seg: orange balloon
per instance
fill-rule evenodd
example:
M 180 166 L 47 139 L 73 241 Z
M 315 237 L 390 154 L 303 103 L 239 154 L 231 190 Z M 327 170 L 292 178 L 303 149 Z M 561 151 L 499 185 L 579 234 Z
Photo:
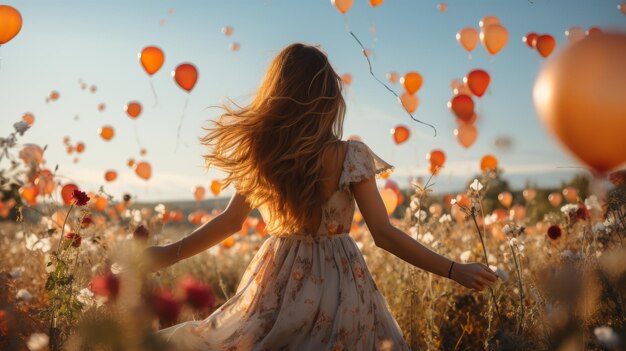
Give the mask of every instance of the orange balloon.
M 106 105 L 104 103 L 100 103 L 98 106 L 98 110 L 101 112 L 102 112 L 106 109 Z
M 34 184 L 37 188 L 38 194 L 45 195 L 49 195 L 53 192 L 55 185 L 54 179 L 53 175 L 51 171 L 47 169 L 42 169 L 37 175 L 35 179 Z
M 201 186 L 196 186 L 194 189 L 194 196 L 197 202 L 201 202 L 203 199 L 205 195 L 205 188 Z
M 100 196 L 96 196 L 94 201 L 94 205 L 97 211 L 102 211 L 106 208 L 108 204 L 108 199 L 107 201 L 106 197 Z
M 475 126 L 471 124 L 462 123 L 454 130 L 454 134 L 461 145 L 466 149 L 470 147 L 475 141 L 477 137 L 477 130 Z
M 536 196 L 536 190 L 532 189 L 527 189 L 523 191 L 523 196 L 526 201 L 529 202 L 534 200 Z
M 97 91 L 97 87 L 95 85 L 91 85 L 90 88 L 90 92 L 95 93 Z
M 235 239 L 231 236 L 229 236 L 221 242 L 221 245 L 225 248 L 227 249 L 233 247 L 235 244 Z
M 115 180 L 116 180 L 118 175 L 116 171 L 112 170 L 110 170 L 105 172 L 105 179 L 107 182 L 111 182 Z
M 576 203 L 578 200 L 578 196 L 577 189 L 572 187 L 565 187 L 562 192 L 564 197 L 566 198 L 568 202 L 572 203 Z
M 492 155 L 488 154 L 484 156 L 483 156 L 480 162 L 480 168 L 482 171 L 489 170 L 493 170 L 497 169 L 498 163 L 498 161 L 496 157 Z
M 450 108 L 458 118 L 466 122 L 470 121 L 474 114 L 474 103 L 471 97 L 464 94 L 460 94 L 453 97 L 448 104 L 448 108 Z
M 130 117 L 134 119 L 138 117 L 141 113 L 142 111 L 142 107 L 140 103 L 136 101 L 131 101 L 133 102 L 130 102 L 124 107 L 125 111 L 129 116 Z
M 391 189 L 380 189 L 379 192 L 384 204 L 388 214 L 389 215 L 393 214 L 397 206 L 398 202 L 398 197 L 395 191 Z
M 82 153 L 85 149 L 85 144 L 83 142 L 79 142 L 76 144 L 75 151 L 78 153 Z
M 534 33 L 528 33 L 527 35 L 523 37 L 523 42 L 527 44 L 530 48 L 534 48 L 536 47 L 536 43 L 539 36 L 538 34 Z
M 498 195 L 498 199 L 503 206 L 507 208 L 509 208 L 511 205 L 513 197 L 511 193 L 509 192 L 503 192 Z
M 19 153 L 19 158 L 27 165 L 33 164 L 38 165 L 43 162 L 43 149 L 39 146 L 37 144 L 33 144 L 29 143 L 24 145 L 22 149 Z
M 60 95 L 58 91 L 52 91 L 49 95 L 49 99 L 52 101 L 57 101 L 60 96 Z
M 559 207 L 562 202 L 562 198 L 561 194 L 557 193 L 558 192 L 554 192 L 550 194 L 549 193 L 548 200 L 553 207 Z
M 127 163 L 128 167 L 133 167 L 135 164 L 135 160 L 131 158 L 127 160 Z
M 393 135 L 394 142 L 398 145 L 404 143 L 409 138 L 410 134 L 410 130 L 406 126 L 400 125 L 392 129 L 391 132 Z
M 435 217 L 439 217 L 442 213 L 443 210 L 441 205 L 439 203 L 435 203 L 429 206 L 429 212 Z
M 452 207 L 451 201 L 453 198 L 454 197 L 450 194 L 447 194 L 443 196 L 442 200 L 445 207 L 450 208 Z
M 429 167 L 430 172 L 434 175 L 438 174 L 441 168 L 444 164 L 446 159 L 445 153 L 442 150 L 436 149 L 430 152 L 427 156 L 427 160 L 429 160 L 430 164 L 430 169 Z
M 486 91 L 488 87 L 490 82 L 490 76 L 486 71 L 479 69 L 471 71 L 466 77 L 465 76 L 463 81 L 469 88 L 473 94 L 479 97 L 482 97 Z
M 501 50 L 502 50 L 507 43 L 509 38 L 507 29 L 500 24 L 496 23 L 497 24 L 491 24 L 485 27 L 483 27 L 480 33 L 480 39 L 482 43 L 485 48 L 491 55 L 495 55 Z
M 349 11 L 353 4 L 353 0 L 331 0 L 331 4 L 336 7 L 338 11 L 344 14 Z
M 61 196 L 65 204 L 68 205 L 72 203 L 73 199 L 72 194 L 73 196 L 73 191 L 79 189 L 75 184 L 70 183 L 63 186 L 61 190 Z
M 172 73 L 173 78 L 180 87 L 188 92 L 192 90 L 196 83 L 198 78 L 198 72 L 196 68 L 193 64 L 187 63 L 183 63 L 176 67 L 176 68 Z
M 496 24 L 500 24 L 500 23 L 499 19 L 495 16 L 489 15 L 491 16 L 486 16 L 482 18 L 479 22 L 479 24 L 480 28 L 484 28 L 490 26 L 488 25 Z
M 535 83 L 533 92 L 535 105 L 542 121 L 563 144 L 580 160 L 597 172 L 606 173 L 626 163 L 626 139 L 623 134 L 626 129 L 626 72 L 626 35 L 615 33 L 605 33 L 588 37 L 561 50 L 558 55 L 544 66 Z
M 218 180 L 214 180 L 211 182 L 210 189 L 213 194 L 213 195 L 217 197 L 221 191 L 221 182 Z
M 439 12 L 444 13 L 447 11 L 448 7 L 449 6 L 445 3 L 440 3 L 436 5 Z
M 462 84 L 453 89 L 453 93 L 455 96 L 458 95 L 465 95 L 469 96 L 473 95 L 472 91 L 471 90 L 467 84 L 462 83 Z
M 400 83 L 404 86 L 406 91 L 410 94 L 415 94 L 420 88 L 422 86 L 423 80 L 422 76 L 416 72 L 412 71 L 407 73 L 400 79 Z
M 151 176 L 151 166 L 148 162 L 144 161 L 135 164 L 134 167 L 135 173 L 141 178 L 145 180 L 149 180 Z
M 471 204 L 471 202 L 469 196 L 465 193 L 459 193 L 461 194 L 457 194 L 456 199 L 457 204 L 458 204 L 463 207 L 469 208 Z
M 30 126 L 32 126 L 34 122 L 34 115 L 31 113 L 26 113 L 22 116 L 22 120 Z
M 572 27 L 565 31 L 565 34 L 569 42 L 569 43 L 573 43 L 583 39 L 585 38 L 585 31 L 580 27 Z
M 347 85 L 351 85 L 352 81 L 352 76 L 349 74 L 343 74 L 341 77 L 342 81 Z
M 0 5 L 0 46 L 8 42 L 16 36 L 20 32 L 22 25 L 22 18 L 19 12 L 14 8 L 10 6 L 6 5 Z
M 397 72 L 388 72 L 386 76 L 389 81 L 393 84 L 397 83 L 399 79 Z
M 474 50 L 479 40 L 479 34 L 477 30 L 471 27 L 464 27 L 456 34 L 456 38 L 459 43 L 466 51 L 470 52 Z
M 419 105 L 419 98 L 415 95 L 405 92 L 405 93 L 401 95 L 399 99 L 401 104 L 405 109 L 407 111 L 410 113 L 414 113 L 417 109 Z
M 374 7 L 378 6 L 384 2 L 384 0 L 369 0 L 371 6 Z
M 226 26 L 222 28 L 222 33 L 227 36 L 231 36 L 232 35 L 234 30 L 232 26 Z
M 595 34 L 599 34 L 604 32 L 599 28 L 597 27 L 591 27 L 586 31 L 586 35 L 589 36 Z
M 229 46 L 231 50 L 235 52 L 239 50 L 240 48 L 240 44 L 238 42 L 234 42 L 229 45 Z
M 147 150 L 145 148 L 141 148 L 140 150 L 140 154 L 141 156 L 145 156 L 147 154 Z
M 624 2 L 622 3 L 617 5 L 618 10 L 620 10 L 625 16 L 626 14 L 626 2 Z
M 455 119 L 458 125 L 464 124 L 468 124 L 472 125 L 476 122 L 478 117 L 476 113 L 475 112 L 469 120 L 463 120 L 457 117 L 455 117 Z
M 162 66 L 164 62 L 165 57 L 163 51 L 159 48 L 155 46 L 148 46 L 143 49 L 138 55 L 140 62 L 145 71 L 150 75 L 154 75 Z
M 105 140 L 107 141 L 111 140 L 114 136 L 114 131 L 113 127 L 109 126 L 104 126 L 100 128 L 99 128 L 98 132 L 101 137 Z
M 538 37 L 536 44 L 536 48 L 539 53 L 545 58 L 549 56 L 555 48 L 556 44 L 555 38 L 548 34 L 545 34 Z
M 30 185 L 24 185 L 19 189 L 19 193 L 23 200 L 24 199 L 29 206 L 33 206 L 37 205 L 37 196 L 39 195 L 37 187 Z

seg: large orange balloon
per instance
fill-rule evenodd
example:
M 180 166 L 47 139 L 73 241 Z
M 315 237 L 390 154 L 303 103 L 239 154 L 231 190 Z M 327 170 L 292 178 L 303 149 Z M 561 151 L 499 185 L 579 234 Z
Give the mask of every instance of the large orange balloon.
M 155 46 L 147 46 L 137 55 L 145 71 L 150 75 L 155 74 L 162 66 L 164 62 L 165 57 L 163 51 L 159 48 Z
M 477 131 L 476 127 L 472 124 L 465 123 L 461 123 L 454 131 L 454 135 L 455 135 L 459 143 L 466 149 L 470 147 L 475 141 L 477 137 Z
M 528 33 L 527 35 L 523 37 L 523 42 L 527 44 L 530 48 L 534 48 L 536 47 L 536 43 L 539 36 L 537 33 Z
M 136 174 L 141 178 L 145 180 L 149 180 L 151 176 L 151 166 L 148 162 L 142 161 L 141 162 L 135 163 L 134 168 Z
M 540 36 L 539 36 L 536 43 L 536 48 L 539 53 L 545 58 L 549 56 L 555 48 L 556 44 L 555 38 L 548 34 L 544 34 Z
M 576 188 L 572 187 L 565 187 L 562 192 L 564 197 L 566 198 L 568 202 L 572 203 L 576 203 L 578 200 L 578 193 Z
M 509 36 L 506 28 L 500 24 L 491 24 L 485 27 L 483 27 L 480 33 L 480 39 L 483 45 L 488 52 L 492 55 L 497 54 L 507 44 Z
M 456 38 L 459 43 L 466 51 L 470 52 L 474 50 L 479 40 L 479 34 L 477 30 L 471 27 L 464 27 L 456 34 Z
M 108 182 L 112 182 L 117 179 L 118 174 L 117 173 L 117 172 L 113 170 L 110 170 L 105 172 L 105 180 Z
M 107 141 L 111 140 L 114 136 L 114 131 L 113 127 L 109 126 L 104 126 L 100 128 L 99 128 L 98 132 L 101 137 L 105 140 Z
M 410 130 L 406 126 L 400 125 L 392 129 L 391 131 L 393 135 L 394 142 L 398 145 L 404 142 L 409 138 L 410 134 Z
M 0 46 L 6 43 L 12 39 L 18 34 L 21 29 L 22 25 L 22 18 L 19 12 L 14 8 L 10 6 L 6 5 L 0 5 Z
M 494 170 L 496 169 L 498 165 L 498 161 L 496 157 L 492 155 L 488 154 L 484 156 L 483 157 L 480 162 L 480 168 L 482 171 L 489 170 Z
M 206 192 L 204 187 L 200 186 L 196 186 L 194 189 L 194 197 L 198 203 L 199 202 L 202 201 L 204 197 Z
M 19 193 L 23 200 L 24 199 L 30 206 L 34 206 L 37 205 L 37 196 L 39 195 L 37 187 L 30 185 L 24 185 L 19 189 Z
M 442 150 L 436 149 L 430 152 L 427 156 L 427 160 L 429 160 L 430 164 L 429 171 L 430 169 L 431 174 L 436 175 L 438 174 L 446 159 L 445 153 Z
M 337 10 L 344 14 L 349 11 L 353 4 L 353 0 L 331 0 L 331 4 L 337 8 Z
M 409 94 L 415 94 L 420 88 L 423 82 L 422 76 L 417 72 L 412 71 L 405 74 L 400 80 L 400 82 L 404 87 Z
M 500 23 L 499 19 L 496 16 L 490 15 L 482 18 L 479 22 L 480 29 L 481 28 L 485 28 L 493 24 L 500 24 Z
M 463 94 L 459 94 L 454 97 L 448 102 L 448 106 L 458 118 L 466 122 L 469 122 L 474 114 L 474 103 L 471 97 L 467 95 Z
M 407 111 L 410 113 L 414 113 L 417 109 L 419 105 L 419 98 L 415 95 L 405 92 L 405 93 L 401 95 L 399 99 L 401 104 L 405 109 Z
M 176 68 L 172 73 L 173 78 L 180 87 L 188 92 L 190 92 L 196 84 L 198 76 L 198 72 L 196 68 L 193 64 L 187 63 L 183 63 L 176 67 Z
M 565 48 L 543 68 L 535 83 L 533 93 L 536 108 L 543 122 L 563 144 L 583 162 L 596 171 L 602 173 L 610 171 L 626 162 L 626 139 L 623 134 L 626 129 L 626 71 L 626 35 L 615 33 L 604 33 L 588 37 Z
M 140 103 L 136 101 L 133 101 L 128 103 L 125 107 L 125 111 L 129 116 L 130 117 L 134 119 L 138 117 L 141 113 L 142 111 L 142 107 Z
M 537 192 L 536 194 L 536 190 L 532 189 L 525 189 L 523 192 L 523 196 L 526 201 L 529 202 L 533 201 L 535 199 Z
M 63 200 L 63 202 L 67 205 L 71 204 L 73 200 L 73 194 L 74 190 L 78 190 L 79 188 L 74 184 L 69 183 L 63 186 L 61 190 L 61 196 Z
M 556 192 L 549 194 L 548 199 L 548 200 L 553 207 L 559 207 L 562 202 L 562 198 L 561 194 L 560 194 Z
M 391 189 L 380 189 L 379 192 L 384 204 L 388 214 L 389 215 L 393 214 L 397 206 L 398 202 L 398 197 L 395 191 Z
M 473 94 L 479 97 L 482 97 L 486 91 L 488 87 L 490 82 L 490 76 L 486 71 L 479 69 L 471 71 L 466 77 L 465 76 L 463 81 L 469 88 Z
M 220 181 L 218 180 L 214 180 L 211 182 L 210 189 L 214 196 L 218 196 L 221 191 L 221 187 L 222 185 Z

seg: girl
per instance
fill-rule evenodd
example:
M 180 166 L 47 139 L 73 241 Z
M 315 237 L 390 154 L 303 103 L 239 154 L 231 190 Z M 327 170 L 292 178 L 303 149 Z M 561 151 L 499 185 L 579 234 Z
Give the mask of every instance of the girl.
M 360 250 L 349 234 L 356 201 L 376 245 L 417 267 L 454 280 L 465 287 L 482 290 L 494 283 L 498 277 L 487 266 L 478 263 L 466 264 L 457 263 L 431 251 L 391 224 L 376 185 L 375 176 L 393 170 L 393 166 L 380 159 L 364 142 L 353 140 L 341 141 L 346 106 L 342 94 L 342 82 L 321 50 L 316 47 L 297 43 L 284 48 L 272 62 L 251 104 L 242 108 L 223 107 L 225 112 L 202 139 L 202 143 L 213 150 L 205 157 L 207 167 L 215 166 L 226 171 L 225 185 L 232 183 L 236 191 L 224 212 L 195 230 L 191 235 L 164 247 L 151 247 L 146 251 L 155 271 L 206 250 L 239 230 L 252 209 L 258 208 L 267 224 L 269 235 L 249 264 L 234 295 L 205 320 L 185 322 L 159 331 L 160 336 L 178 350 L 409 350 L 401 331 L 371 276 Z

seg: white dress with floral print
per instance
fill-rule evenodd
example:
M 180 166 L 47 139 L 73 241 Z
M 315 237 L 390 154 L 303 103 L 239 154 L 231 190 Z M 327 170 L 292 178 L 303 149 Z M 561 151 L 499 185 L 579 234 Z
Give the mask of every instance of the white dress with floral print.
M 286 234 L 271 234 L 252 259 L 241 280 L 236 294 L 204 320 L 186 322 L 158 331 L 159 335 L 171 343 L 178 350 L 353 350 L 409 350 L 398 324 L 388 309 L 388 305 L 379 291 L 355 242 L 349 233 L 356 205 L 349 184 L 394 170 L 392 166 L 381 159 L 362 141 L 349 140 L 338 188 L 323 206 L 321 226 L 315 235 L 302 232 Z M 264 219 L 268 220 L 266 211 L 260 209 Z

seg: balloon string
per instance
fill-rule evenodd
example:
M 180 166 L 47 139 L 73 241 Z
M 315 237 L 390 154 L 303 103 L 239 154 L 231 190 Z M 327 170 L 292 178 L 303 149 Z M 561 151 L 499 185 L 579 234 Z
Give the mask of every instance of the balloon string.
M 137 143 L 139 148 L 141 149 L 142 146 L 141 145 L 138 134 L 137 122 L 138 121 L 134 120 L 133 127 L 136 140 Z
M 150 83 L 151 89 L 155 99 L 155 104 L 152 106 L 157 106 L 158 104 L 158 97 L 155 89 L 153 83 L 152 77 L 150 77 Z
M 183 121 L 187 107 L 189 99 L 189 94 L 188 94 L 186 99 L 185 102 L 182 115 L 178 126 L 177 133 L 177 140 L 176 145 L 175 152 L 177 151 L 180 139 L 180 134 L 182 126 Z M 183 142 L 184 145 L 187 146 L 189 145 Z
M 361 42 L 352 31 L 348 31 L 352 36 L 362 48 L 364 56 L 366 57 L 369 67 L 369 71 L 372 76 L 376 80 L 381 84 L 389 91 L 397 97 L 399 98 L 399 95 L 393 90 L 383 82 L 374 74 L 371 62 L 369 58 L 366 54 L 365 48 Z M 426 125 L 432 128 L 434 132 L 434 136 L 437 137 L 437 132 L 436 128 L 432 125 L 415 118 L 412 113 L 405 110 L 413 120 L 424 125 Z
M 347 18 L 344 13 L 343 17 L 344 21 L 344 25 L 345 29 L 347 32 L 351 32 L 351 31 Z

